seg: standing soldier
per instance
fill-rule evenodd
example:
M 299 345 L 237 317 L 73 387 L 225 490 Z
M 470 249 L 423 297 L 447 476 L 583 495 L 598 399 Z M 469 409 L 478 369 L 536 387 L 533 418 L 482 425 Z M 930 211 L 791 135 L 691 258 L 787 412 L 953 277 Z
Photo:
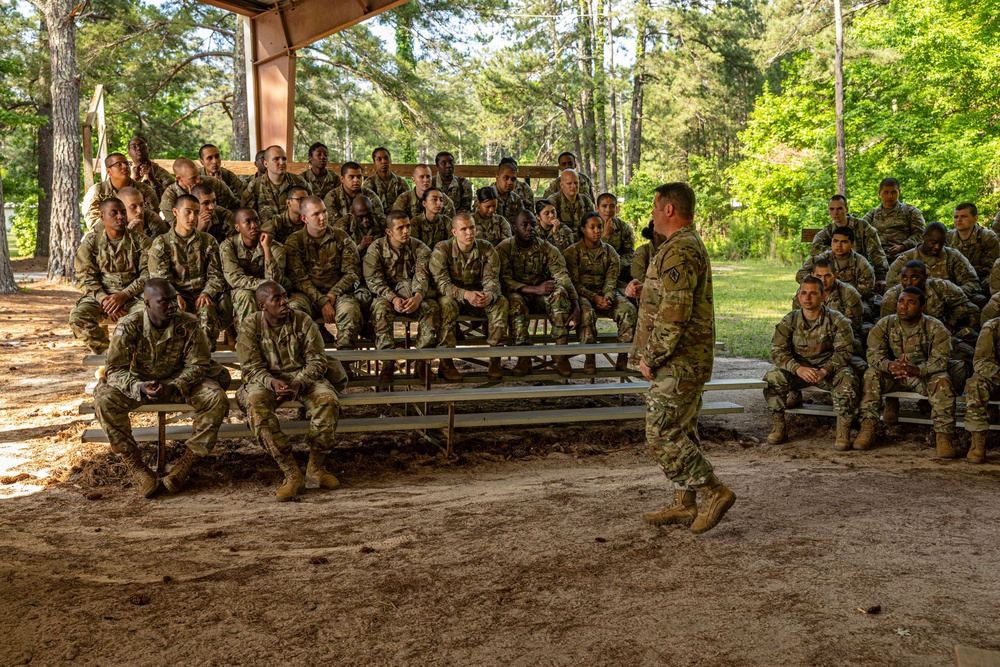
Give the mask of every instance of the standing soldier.
M 279 146 L 274 145 L 265 149 L 264 160 L 266 171 L 250 183 L 250 206 L 256 210 L 260 219 L 266 222 L 286 209 L 286 199 L 290 192 L 292 187 L 297 186 L 305 189 L 309 195 L 313 194 L 308 184 L 299 176 L 287 172 L 287 157 L 284 149 Z
M 571 169 L 576 170 L 579 176 L 580 186 L 579 191 L 589 197 L 593 200 L 596 195 L 596 191 L 591 180 L 577 168 L 577 163 L 575 155 L 568 152 L 564 152 L 559 155 L 557 159 L 558 165 L 560 172 L 567 169 Z M 556 193 L 560 190 L 560 178 L 556 177 L 549 185 L 543 193 L 543 197 L 547 198 Z
M 291 310 L 284 288 L 274 282 L 264 282 L 255 291 L 259 310 L 243 322 L 238 340 L 237 352 L 243 375 L 243 384 L 237 394 L 237 401 L 246 416 L 251 429 L 278 464 L 284 474 L 284 481 L 275 494 L 279 502 L 289 501 L 304 488 L 337 489 L 340 481 L 325 468 L 325 461 L 334 445 L 339 412 L 339 402 L 335 388 L 328 380 L 328 363 L 320 330 L 307 314 Z M 285 401 L 300 401 L 308 411 L 311 419 L 306 441 L 311 449 L 304 479 L 295 461 L 288 436 L 282 432 L 274 411 Z
M 422 202 L 424 211 L 410 221 L 412 236 L 418 239 L 430 248 L 449 238 L 452 218 L 442 215 L 444 204 L 444 192 L 433 186 L 424 191 Z
M 336 221 L 333 226 L 344 230 L 357 246 L 359 255 L 363 257 L 369 246 L 375 239 L 385 233 L 384 217 L 377 219 L 373 213 L 373 202 L 368 196 L 358 195 L 352 203 L 350 214 Z
M 119 197 L 120 190 L 127 187 L 134 188 L 143 194 L 144 207 L 154 213 L 159 209 L 159 196 L 150 185 L 131 178 L 129 174 L 129 163 L 125 155 L 118 153 L 111 153 L 105 160 L 105 164 L 108 174 L 107 180 L 92 185 L 88 190 L 83 201 L 84 220 L 89 231 L 99 228 L 101 219 L 99 207 L 102 201 L 111 197 Z
M 694 224 L 695 198 L 693 190 L 686 183 L 669 183 L 657 187 L 652 212 L 655 230 L 667 239 L 651 262 L 642 291 L 639 320 L 630 362 L 651 383 L 647 399 L 646 436 L 650 447 L 661 468 L 676 488 L 676 501 L 672 506 L 644 514 L 644 520 L 654 524 L 678 523 L 691 526 L 691 531 L 697 534 L 713 529 L 735 502 L 736 495 L 719 480 L 701 450 L 697 427 L 704 383 L 711 378 L 714 357 L 715 327 L 711 268 L 705 247 Z M 700 509 L 696 503 L 696 490 L 704 495 Z
M 575 231 L 576 227 L 563 225 L 558 218 L 553 202 L 548 199 L 540 199 L 535 202 L 535 207 L 538 223 L 536 231 L 536 237 L 549 242 L 562 252 L 579 239 Z
M 985 452 L 986 436 L 989 429 L 988 406 L 990 401 L 1000 398 L 1000 319 L 992 319 L 985 323 L 978 339 L 973 364 L 974 373 L 967 383 L 965 389 L 967 410 L 964 421 L 965 429 L 971 433 L 971 446 L 967 455 L 967 462 L 978 465 L 985 461 Z
M 981 307 L 988 301 L 990 294 L 990 274 L 994 264 L 1000 256 L 1000 240 L 994 232 L 979 225 L 978 208 L 973 203 L 961 203 L 955 209 L 953 215 L 954 229 L 947 232 L 946 242 L 948 246 L 961 252 L 973 267 L 979 282 L 979 290 L 973 298 L 977 305 Z
M 363 187 L 375 191 L 384 210 L 389 211 L 399 197 L 409 191 L 410 187 L 405 178 L 398 175 L 391 171 L 391 156 L 389 150 L 383 147 L 378 147 L 372 153 L 372 158 L 375 168 L 375 173 L 367 178 L 363 183 Z
M 849 227 L 855 232 L 854 250 L 867 259 L 874 269 L 876 281 L 874 290 L 882 295 L 887 287 L 886 280 L 889 264 L 881 244 L 878 233 L 872 225 L 864 220 L 850 215 L 847 200 L 843 195 L 837 194 L 830 198 L 828 205 L 828 214 L 832 221 L 817 233 L 809 249 L 809 255 L 816 256 L 830 249 L 834 230 L 839 227 Z
M 772 342 L 771 355 L 775 365 L 763 376 L 768 385 L 763 392 L 773 419 L 772 430 L 767 439 L 768 444 L 775 445 L 786 441 L 785 409 L 788 393 L 808 387 L 817 387 L 831 392 L 837 419 L 835 449 L 843 451 L 851 449 L 850 426 L 857 412 L 859 381 L 853 369 L 848 365 L 853 355 L 854 339 L 850 321 L 843 315 L 823 305 L 825 294 L 822 279 L 808 275 L 800 285 L 797 296 L 801 308 L 786 315 L 776 327 Z
M 554 207 L 558 218 L 562 224 L 570 229 L 577 229 L 580 221 L 585 213 L 596 210 L 593 200 L 579 192 L 579 178 L 576 170 L 568 169 L 563 171 L 560 177 L 560 192 L 554 195 L 550 199 Z
M 204 184 L 211 188 L 216 195 L 219 205 L 227 209 L 235 209 L 240 205 L 234 194 L 225 183 L 212 177 L 199 174 L 196 164 L 188 158 L 178 158 L 173 164 L 173 169 L 178 179 L 165 188 L 160 198 L 159 206 L 162 217 L 168 224 L 172 225 L 174 221 L 172 210 L 177 198 L 184 194 L 194 194 L 193 188 L 200 184 Z
M 302 186 L 293 186 L 286 192 L 285 210 L 281 214 L 274 216 L 268 220 L 261 220 L 261 231 L 270 234 L 280 243 L 284 243 L 293 234 L 301 230 L 304 226 L 301 214 L 301 201 L 310 194 Z
M 144 286 L 145 309 L 123 317 L 116 328 L 108 349 L 106 378 L 99 381 L 94 393 L 95 413 L 111 444 L 111 450 L 121 456 L 132 474 L 142 496 L 148 498 L 155 494 L 159 486 L 156 476 L 143 461 L 132 433 L 129 412 L 143 404 L 183 401 L 194 408 L 192 436 L 187 440 L 185 451 L 163 482 L 169 491 L 176 492 L 183 488 L 195 462 L 211 453 L 217 440 L 219 427 L 228 412 L 229 404 L 225 393 L 230 381 L 228 371 L 211 361 L 208 343 L 193 314 L 178 312 L 176 292 L 166 280 L 152 278 Z
M 943 224 L 939 222 L 933 222 L 928 224 L 924 231 L 920 245 L 899 255 L 890 267 L 887 282 L 891 286 L 899 283 L 902 269 L 909 260 L 919 260 L 924 263 L 928 277 L 947 279 L 962 289 L 975 304 L 980 287 L 975 269 L 961 252 L 945 245 L 947 232 Z
M 237 235 L 225 240 L 220 247 L 221 262 L 225 279 L 231 290 L 235 321 L 238 330 L 249 317 L 258 310 L 256 291 L 263 283 L 270 282 L 279 284 L 286 289 L 290 289 L 290 282 L 286 278 L 284 247 L 269 234 L 261 231 L 258 217 L 255 211 L 249 208 L 239 208 L 235 215 Z
M 384 212 L 380 201 L 376 192 L 362 186 L 362 167 L 356 162 L 350 161 L 344 163 L 341 167 L 341 183 L 327 194 L 324 199 L 328 215 L 334 220 L 338 220 L 350 213 L 352 203 L 357 196 L 364 195 L 371 200 L 376 218 L 384 218 Z
M 244 205 L 248 199 L 249 195 L 246 183 L 236 174 L 222 166 L 221 154 L 217 147 L 211 144 L 204 144 L 199 151 L 199 161 L 202 166 L 198 170 L 199 174 L 220 180 L 228 186 L 240 204 Z
M 920 237 L 925 225 L 924 218 L 920 210 L 913 206 L 899 201 L 901 192 L 899 180 L 893 178 L 884 178 L 880 184 L 878 194 L 882 205 L 867 212 L 862 218 L 875 228 L 889 262 L 893 262 L 898 255 L 917 246 L 920 242 Z
M 510 222 L 501 215 L 496 214 L 498 202 L 498 195 L 495 188 L 491 186 L 486 186 L 478 190 L 476 194 L 477 204 L 472 216 L 473 221 L 476 227 L 476 236 L 478 240 L 489 242 L 495 247 L 506 238 L 510 238 L 513 234 Z
M 328 169 L 328 147 L 317 141 L 309 147 L 308 156 L 308 167 L 303 173 L 299 174 L 308 185 L 314 195 L 324 199 L 333 190 L 341 184 L 341 177 Z
M 630 225 L 617 217 L 617 197 L 610 193 L 604 193 L 598 197 L 596 205 L 602 221 L 602 230 L 601 239 L 615 250 L 619 257 L 620 267 L 619 282 L 626 283 L 632 280 L 631 265 L 635 250 L 635 244 L 634 231 Z
M 145 140 L 138 136 L 130 140 L 127 150 L 132 162 L 131 169 L 131 176 L 133 180 L 148 186 L 154 191 L 158 199 L 162 196 L 167 187 L 174 182 L 174 178 L 169 171 L 150 160 L 149 149 Z
M 432 182 L 433 186 L 438 188 L 453 201 L 456 211 L 471 211 L 473 202 L 473 187 L 470 179 L 454 176 L 455 160 L 451 153 L 444 151 L 438 153 L 434 160 L 437 167 L 437 173 Z

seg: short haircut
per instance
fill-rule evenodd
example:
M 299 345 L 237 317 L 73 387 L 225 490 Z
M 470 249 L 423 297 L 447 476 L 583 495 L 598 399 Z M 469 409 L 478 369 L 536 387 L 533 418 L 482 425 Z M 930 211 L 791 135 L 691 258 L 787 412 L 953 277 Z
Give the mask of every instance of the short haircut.
M 443 191 L 435 186 L 431 186 L 425 190 L 420 198 L 421 201 L 426 201 L 428 195 L 432 192 L 438 192 L 444 195 Z
M 512 171 L 512 172 L 516 174 L 518 170 L 517 166 L 509 162 L 505 162 L 501 161 L 497 169 L 498 176 L 504 169 L 508 169 Z
M 204 151 L 209 148 L 214 148 L 218 149 L 215 145 L 211 144 L 205 144 L 200 147 L 199 152 L 199 158 L 203 158 Z
M 204 195 L 215 194 L 214 190 L 210 186 L 205 183 L 200 183 L 191 188 L 191 194 L 197 197 L 199 195 Z
M 479 202 L 483 202 L 498 199 L 498 194 L 496 190 L 493 186 L 486 186 L 477 190 L 476 197 Z
M 456 213 L 456 215 L 452 219 L 452 227 L 455 227 L 458 222 L 461 221 L 466 220 L 470 222 L 474 222 L 473 218 L 471 213 L 466 210 L 463 210 Z
M 563 152 L 559 154 L 557 158 L 557 162 L 563 158 L 564 157 L 570 157 L 573 159 L 574 163 L 577 161 L 575 154 L 571 152 Z
M 188 168 L 192 169 L 197 170 L 197 167 L 193 161 L 188 158 L 184 157 L 180 157 L 175 160 L 172 165 L 172 171 L 176 174 L 179 168 Z
M 903 265 L 902 270 L 911 269 L 916 269 L 920 271 L 926 275 L 926 266 L 924 262 L 918 259 L 914 259 L 908 261 Z
M 847 204 L 847 200 L 845 196 L 840 194 L 836 194 L 831 197 L 830 196 L 829 202 L 838 201 L 843 201 L 845 205 Z
M 955 211 L 966 210 L 970 212 L 973 217 L 978 217 L 979 213 L 978 208 L 974 203 L 964 202 L 959 204 L 955 207 Z
M 946 236 L 947 230 L 943 223 L 935 221 L 927 224 L 924 230 L 923 235 L 925 236 L 931 233 L 936 232 Z
M 297 193 L 303 193 L 308 196 L 309 194 L 308 190 L 302 186 L 296 185 L 289 188 L 286 192 L 286 198 L 293 196 Z
M 590 219 L 597 218 L 602 226 L 603 222 L 600 217 L 600 215 L 594 211 L 590 211 L 585 213 L 582 218 L 578 228 L 578 232 L 582 235 L 582 231 L 585 226 Z
M 923 290 L 919 288 L 911 286 L 903 289 L 900 294 L 900 298 L 904 294 L 912 294 L 917 296 L 919 300 L 920 305 L 922 306 L 926 305 L 926 296 Z
M 387 232 L 395 229 L 395 222 L 400 219 L 404 219 L 409 220 L 410 218 L 407 212 L 403 211 L 390 211 L 386 216 L 385 220 Z
M 342 164 L 340 171 L 341 176 L 344 176 L 348 170 L 354 170 L 363 171 L 361 166 L 359 163 L 352 161 L 347 161 Z
M 172 284 L 167 280 L 163 278 L 150 278 L 146 280 L 144 288 L 144 295 L 148 295 L 162 293 L 169 294 L 176 291 Z
M 418 164 L 414 165 L 413 170 L 411 173 L 414 174 L 416 173 L 418 169 L 425 169 L 430 173 L 432 173 L 432 171 L 428 165 L 424 164 L 420 163 L 422 164 Z
M 853 229 L 849 227 L 845 226 L 837 226 L 833 231 L 833 236 L 839 235 L 847 237 L 853 244 L 856 239 L 856 235 Z
M 508 156 L 500 159 L 498 166 L 509 165 L 513 168 L 516 173 L 518 170 L 518 162 L 512 157 Z
M 256 210 L 250 207 L 244 207 L 246 206 L 237 208 L 234 212 L 234 218 L 236 222 L 240 221 L 242 217 L 249 216 L 252 212 L 252 214 L 257 215 Z
M 831 270 L 831 272 L 836 273 L 836 270 L 834 266 L 832 261 L 826 258 L 818 258 L 814 263 L 812 269 L 814 270 L 818 268 L 827 268 Z
M 322 148 L 328 150 L 328 147 L 324 144 L 320 142 L 315 142 L 309 146 L 308 152 L 307 156 L 311 158 L 313 154 L 317 149 Z
M 452 153 L 445 151 L 440 151 L 435 157 L 434 161 L 435 165 L 439 165 L 440 161 L 443 157 L 451 157 L 454 162 L 454 156 Z
M 540 213 L 546 206 L 555 206 L 551 200 L 542 198 L 535 201 L 534 206 L 536 215 Z
M 282 149 L 282 147 L 277 145 L 272 145 L 264 149 L 265 158 L 269 159 L 272 154 L 274 149 Z
M 391 152 L 386 148 L 381 146 L 376 148 L 372 151 L 371 157 L 374 162 L 377 154 L 384 151 L 391 160 Z
M 513 221 L 515 221 L 525 214 L 528 216 L 531 221 L 536 222 L 537 220 L 535 214 L 530 210 L 526 208 L 522 208 L 515 212 L 513 217 Z
M 617 205 L 618 200 L 616 195 L 606 192 L 599 195 L 595 203 L 596 205 L 600 205 L 601 201 L 606 199 L 610 199 Z
M 304 213 L 304 210 L 308 207 L 314 206 L 318 204 L 324 204 L 323 199 L 313 195 L 305 196 L 300 203 L 300 213 Z
M 124 205 L 122 201 L 116 197 L 110 197 L 101 201 L 99 205 L 99 210 L 103 213 L 110 205 L 117 204 L 124 209 Z
M 655 192 L 660 195 L 661 199 L 665 202 L 673 205 L 682 219 L 687 220 L 693 220 L 695 211 L 696 199 L 694 191 L 687 183 L 681 182 L 670 182 L 662 185 L 656 188 Z
M 268 294 L 272 292 L 283 291 L 283 287 L 278 283 L 274 281 L 266 281 L 258 286 L 255 291 L 255 301 L 259 302 Z
M 882 179 L 879 185 L 879 190 L 888 187 L 894 187 L 900 190 L 901 186 L 898 179 L 891 177 Z
M 118 192 L 118 198 L 133 198 L 144 199 L 142 192 L 136 188 L 129 186 L 121 188 Z
M 200 208 L 200 202 L 195 195 L 185 193 L 177 197 L 174 203 L 173 208 L 179 208 L 182 203 L 186 201 L 193 203 Z
M 264 158 L 266 151 L 264 150 L 259 150 L 256 154 L 255 158 L 255 162 Z
M 119 153 L 110 153 L 105 159 L 104 163 L 106 167 L 110 167 L 114 160 L 114 158 L 121 158 L 127 162 L 128 158 L 125 154 Z
M 801 282 L 800 287 L 809 284 L 813 284 L 817 286 L 819 290 L 820 294 L 825 294 L 825 289 L 823 283 L 820 279 L 810 275 L 805 277 Z

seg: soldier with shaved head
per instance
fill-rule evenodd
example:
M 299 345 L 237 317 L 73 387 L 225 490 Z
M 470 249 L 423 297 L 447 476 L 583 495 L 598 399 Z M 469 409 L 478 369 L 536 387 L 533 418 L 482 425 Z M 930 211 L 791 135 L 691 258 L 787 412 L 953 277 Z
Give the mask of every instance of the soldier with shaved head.
M 399 195 L 391 207 L 391 211 L 402 211 L 406 213 L 408 218 L 412 220 L 424 212 L 423 199 L 425 193 L 432 185 L 432 173 L 429 166 L 421 164 L 415 166 L 412 173 L 412 178 L 414 185 L 413 189 Z M 442 193 L 442 198 L 444 203 L 442 211 L 444 215 L 450 219 L 456 212 L 454 202 L 447 195 Z
M 276 144 L 265 149 L 263 158 L 266 172 L 252 181 L 250 187 L 249 205 L 257 211 L 261 220 L 267 221 L 285 211 L 287 195 L 293 187 L 298 186 L 305 189 L 309 196 L 313 194 L 311 187 L 301 176 L 289 173 L 287 169 L 287 157 L 284 149 Z
M 188 158 L 179 158 L 173 162 L 173 169 L 176 176 L 176 181 L 166 187 L 160 200 L 160 212 L 163 218 L 168 224 L 173 225 L 174 220 L 173 207 L 178 197 L 183 194 L 194 194 L 193 189 L 200 184 L 205 184 L 216 194 L 216 204 L 226 209 L 235 209 L 240 205 L 238 199 L 224 182 L 218 179 L 200 174 L 196 164 Z
M 158 212 L 153 211 L 145 206 L 145 197 L 139 189 L 129 186 L 118 191 L 118 198 L 125 207 L 129 229 L 135 231 L 144 233 L 150 240 L 169 231 L 170 227 L 161 217 Z

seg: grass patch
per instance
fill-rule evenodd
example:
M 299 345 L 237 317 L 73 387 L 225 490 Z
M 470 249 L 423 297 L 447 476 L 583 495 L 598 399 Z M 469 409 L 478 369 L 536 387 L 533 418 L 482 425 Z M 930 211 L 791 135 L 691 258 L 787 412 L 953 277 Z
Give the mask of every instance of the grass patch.
M 783 316 L 789 312 L 797 287 L 795 276 L 796 267 L 775 261 L 756 260 L 733 263 L 721 262 L 713 263 L 713 274 L 717 339 L 725 344 L 722 355 L 770 359 L 770 347 L 774 328 Z

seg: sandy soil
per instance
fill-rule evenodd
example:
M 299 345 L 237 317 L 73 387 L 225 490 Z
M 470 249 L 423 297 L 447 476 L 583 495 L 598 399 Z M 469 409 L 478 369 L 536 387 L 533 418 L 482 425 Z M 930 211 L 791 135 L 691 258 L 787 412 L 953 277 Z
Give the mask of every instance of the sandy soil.
M 293 504 L 272 501 L 280 473 L 266 455 L 250 441 L 224 441 L 184 494 L 147 501 L 138 499 L 104 446 L 79 444 L 79 434 L 90 421 L 75 414 L 90 372 L 78 365 L 84 350 L 64 324 L 75 293 L 43 283 L 0 301 L 0 545 L 0 664 L 154 665 L 163 664 L 582 665 L 949 665 L 954 643 L 1000 650 L 995 622 L 1000 616 L 1000 505 L 996 503 L 1000 466 L 934 461 L 924 428 L 899 427 L 873 452 L 833 453 L 831 423 L 810 417 L 795 420 L 789 445 L 761 446 L 769 425 L 759 391 L 714 393 L 711 399 L 741 402 L 748 412 L 702 420 L 707 452 L 740 499 L 719 528 L 698 538 L 684 529 L 647 527 L 638 515 L 669 500 L 666 485 L 644 449 L 641 424 L 512 432 L 462 432 L 456 465 L 424 465 L 435 448 L 407 434 L 345 438 L 334 459 L 345 487 L 335 492 L 310 491 Z M 760 361 L 723 359 L 718 362 L 717 377 L 759 377 L 767 367 Z M 857 611 L 879 605 L 877 616 Z

